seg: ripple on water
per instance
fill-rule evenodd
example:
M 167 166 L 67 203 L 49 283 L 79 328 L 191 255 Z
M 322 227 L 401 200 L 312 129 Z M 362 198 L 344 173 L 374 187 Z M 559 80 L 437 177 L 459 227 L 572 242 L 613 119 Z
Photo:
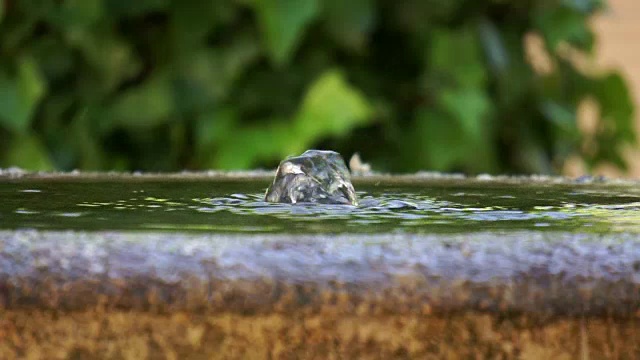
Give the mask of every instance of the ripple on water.
M 532 228 L 552 228 L 560 226 L 580 226 L 588 223 L 579 220 L 595 210 L 599 212 L 634 208 L 638 208 L 639 203 L 598 205 L 568 203 L 564 202 L 547 205 L 537 205 L 522 209 L 499 205 L 477 207 L 475 202 L 470 206 L 460 202 L 456 202 L 407 193 L 393 195 L 388 193 L 377 196 L 366 195 L 361 193 L 360 206 L 331 205 L 321 204 L 275 204 L 262 201 L 262 194 L 235 194 L 230 196 L 198 200 L 209 203 L 212 207 L 200 207 L 198 211 L 206 212 L 225 211 L 236 215 L 253 216 L 269 216 L 295 222 L 314 222 L 324 220 L 343 220 L 346 225 L 360 226 L 365 225 L 390 225 L 410 228 L 436 226 L 465 226 L 469 231 L 469 224 L 478 224 L 500 222 Z M 511 202 L 518 197 L 512 195 L 500 195 L 493 198 Z M 453 193 L 452 198 L 461 197 L 461 193 Z
M 107 184 L 96 186 L 96 191 L 83 191 L 70 185 L 64 191 L 57 188 L 58 184 L 51 184 L 37 188 L 20 185 L 0 191 L 3 201 L 0 205 L 0 225 L 11 227 L 24 227 L 68 229 L 140 229 L 228 232 L 279 232 L 324 233 L 353 232 L 374 233 L 403 231 L 420 233 L 435 232 L 458 232 L 520 229 L 589 231 L 594 232 L 627 231 L 640 233 L 640 194 L 632 189 L 611 193 L 581 188 L 536 189 L 502 187 L 489 184 L 484 187 L 419 187 L 405 188 L 401 186 L 359 192 L 360 206 L 316 204 L 277 204 L 265 202 L 263 188 L 250 183 L 245 189 L 237 187 L 229 191 L 219 188 L 213 191 L 207 186 L 195 189 L 185 186 L 143 184 L 132 184 L 124 190 L 115 186 L 111 193 L 102 194 Z M 39 192 L 47 193 L 47 201 L 37 201 Z

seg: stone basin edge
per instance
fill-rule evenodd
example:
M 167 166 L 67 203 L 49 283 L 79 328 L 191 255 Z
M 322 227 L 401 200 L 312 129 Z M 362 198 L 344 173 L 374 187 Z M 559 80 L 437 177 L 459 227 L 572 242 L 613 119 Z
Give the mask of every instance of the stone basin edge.
M 18 168 L 0 168 L 0 181 L 21 179 L 28 180 L 50 180 L 54 181 L 67 180 L 113 180 L 124 181 L 147 180 L 200 180 L 223 181 L 271 181 L 276 171 L 259 169 L 255 170 L 227 171 L 218 170 L 198 171 L 164 172 L 85 172 L 81 171 L 59 172 L 28 171 Z M 497 175 L 481 174 L 473 176 L 455 173 L 445 173 L 429 171 L 420 171 L 415 173 L 399 174 L 376 172 L 364 174 L 351 174 L 354 183 L 373 184 L 380 182 L 396 184 L 416 183 L 438 181 L 455 181 L 489 183 L 533 184 L 598 185 L 615 185 L 636 187 L 640 185 L 640 179 L 626 178 L 612 178 L 585 176 L 576 178 L 548 175 Z
M 118 309 L 147 311 L 258 314 L 295 312 L 320 313 L 329 309 L 335 312 L 366 314 L 442 314 L 475 311 L 497 314 L 522 314 L 534 317 L 577 316 L 604 316 L 622 318 L 640 318 L 640 240 L 637 234 L 580 234 L 557 232 L 479 232 L 466 234 L 288 235 L 179 234 L 175 233 L 2 230 L 0 234 L 0 309 L 50 309 L 76 311 L 99 309 Z

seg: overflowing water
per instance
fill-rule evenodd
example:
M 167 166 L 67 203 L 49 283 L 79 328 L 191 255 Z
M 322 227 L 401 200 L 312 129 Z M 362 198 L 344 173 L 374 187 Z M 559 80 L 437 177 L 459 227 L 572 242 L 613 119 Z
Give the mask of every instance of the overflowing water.
M 130 178 L 109 180 L 99 179 L 0 179 L 0 229 L 28 228 L 58 230 L 153 230 L 189 232 L 294 233 L 417 233 L 468 232 L 492 230 L 504 231 L 521 230 L 590 232 L 594 233 L 625 232 L 640 233 L 640 191 L 639 187 L 574 184 L 521 184 L 458 180 L 425 181 L 405 184 L 391 183 L 355 183 L 361 206 L 301 204 L 268 204 L 262 200 L 269 180 L 227 181 L 206 179 L 176 180 L 134 180 Z

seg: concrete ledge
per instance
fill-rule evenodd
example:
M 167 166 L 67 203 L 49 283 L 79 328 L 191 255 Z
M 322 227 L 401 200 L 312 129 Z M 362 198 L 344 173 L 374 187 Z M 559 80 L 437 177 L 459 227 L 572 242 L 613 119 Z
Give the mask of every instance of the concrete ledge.
M 509 313 L 545 316 L 609 316 L 632 318 L 640 315 L 640 238 L 635 234 L 598 235 L 531 232 L 424 236 L 410 235 L 350 235 L 328 236 L 256 235 L 190 235 L 166 233 L 147 233 L 0 231 L 0 303 L 4 309 L 40 309 L 89 310 L 98 306 L 124 309 L 168 311 L 262 313 L 299 310 L 317 312 L 328 306 L 347 312 L 407 314 L 416 313 L 448 313 L 472 310 L 494 313 Z
M 596 235 L 531 232 L 425 236 L 407 235 L 350 235 L 328 236 L 257 235 L 179 235 L 171 233 L 49 232 L 0 230 L 0 358 L 91 359 L 95 358 L 158 359 L 179 359 L 197 355 L 202 358 L 465 358 L 469 357 L 492 358 L 633 358 L 640 355 L 640 238 L 631 234 Z
M 103 359 L 261 358 L 521 358 L 633 358 L 640 354 L 640 239 L 635 235 L 579 235 L 564 233 L 473 233 L 462 235 L 417 236 L 413 235 L 268 236 L 180 235 L 170 233 L 48 232 L 22 231 L 0 231 L 0 358 Z

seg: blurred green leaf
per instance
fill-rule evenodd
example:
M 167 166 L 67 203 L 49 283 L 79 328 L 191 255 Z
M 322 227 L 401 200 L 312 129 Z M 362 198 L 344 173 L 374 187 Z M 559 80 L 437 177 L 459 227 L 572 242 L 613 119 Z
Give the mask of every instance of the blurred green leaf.
M 625 81 L 619 73 L 614 72 L 595 79 L 592 84 L 593 91 L 600 106 L 601 116 L 609 130 L 620 135 L 621 140 L 631 143 L 635 143 L 637 139 L 634 130 L 634 103 Z
M 211 166 L 211 160 L 218 144 L 222 142 L 231 134 L 235 133 L 238 125 L 237 113 L 231 108 L 226 108 L 216 109 L 202 114 L 197 117 L 194 132 L 194 139 L 197 153 L 200 161 L 208 166 Z
M 103 14 L 103 0 L 66 0 L 58 3 L 54 10 L 47 14 L 50 20 L 58 26 L 63 29 L 70 32 L 81 31 L 97 22 Z
M 597 10 L 603 9 L 604 5 L 604 0 L 562 0 L 562 4 L 568 7 L 586 14 L 590 14 Z
M 195 110 L 206 107 L 225 98 L 232 88 L 233 83 L 246 69 L 249 64 L 257 59 L 259 55 L 259 49 L 255 40 L 249 37 L 238 39 L 228 47 L 205 50 L 193 53 L 187 58 L 181 61 L 178 66 L 174 68 L 174 82 L 177 107 L 183 112 Z
M 170 4 L 170 0 L 137 0 L 133 1 L 129 0 L 103 0 L 106 8 L 114 16 L 133 16 L 142 15 L 149 12 L 162 10 L 167 8 Z
M 480 39 L 489 64 L 494 72 L 499 73 L 503 73 L 509 65 L 510 59 L 504 43 L 502 39 L 502 35 L 493 22 L 485 18 L 480 21 L 478 28 Z
M 553 170 L 548 154 L 543 144 L 536 138 L 523 134 L 523 138 L 524 140 L 513 156 L 521 165 L 522 169 L 529 173 L 534 173 L 538 174 L 551 173 Z
M 298 146 L 289 148 L 293 154 L 305 150 L 301 147 L 309 145 L 314 141 L 326 136 L 344 136 L 354 127 L 372 122 L 372 107 L 361 93 L 346 82 L 343 74 L 336 70 L 328 70 L 313 83 L 304 98 L 301 108 L 296 117 L 294 126 L 296 130 L 295 135 L 306 141 Z
M 35 136 L 24 134 L 14 138 L 8 151 L 4 157 L 4 162 L 5 166 L 16 166 L 27 169 L 34 170 L 50 171 L 55 169 L 48 156 L 47 150 Z
M 494 141 L 488 129 L 483 126 L 485 122 L 473 125 L 476 129 L 470 130 L 464 128 L 465 124 L 450 114 L 433 108 L 423 108 L 416 115 L 415 124 L 410 133 L 406 134 L 404 143 L 405 157 L 412 159 L 412 170 L 419 170 L 425 168 L 442 171 L 449 171 L 453 170 L 470 172 L 487 171 L 495 170 L 497 158 L 493 147 Z
M 541 107 L 541 111 L 542 113 L 548 121 L 554 124 L 567 133 L 575 133 L 577 129 L 577 116 L 575 107 L 564 105 L 551 100 L 542 102 Z
M 257 160 L 277 159 L 289 155 L 299 154 L 320 139 L 329 136 L 343 136 L 353 127 L 371 122 L 372 109 L 362 94 L 348 84 L 341 73 L 335 70 L 326 72 L 311 85 L 303 101 L 300 109 L 292 124 L 279 120 L 272 119 L 265 124 L 233 129 L 233 137 L 221 141 L 219 150 L 213 163 L 218 167 L 228 169 L 239 169 L 251 167 Z M 209 131 L 212 135 L 216 125 L 210 124 Z M 225 120 L 222 125 L 229 122 Z
M 33 115 L 42 97 L 46 91 L 46 84 L 40 73 L 36 63 L 31 59 L 25 58 L 19 63 L 18 71 L 15 77 L 0 73 L 0 124 L 17 133 L 26 133 L 32 120 Z
M 165 73 L 158 73 L 144 83 L 123 93 L 115 99 L 111 105 L 106 108 L 101 125 L 103 131 L 110 130 L 117 126 L 122 126 L 126 128 L 146 128 L 153 127 L 168 121 L 170 116 L 174 113 L 175 107 L 172 83 L 170 77 Z
M 37 41 L 32 44 L 30 54 L 33 59 L 38 63 L 42 77 L 47 79 L 50 84 L 64 79 L 72 73 L 78 70 L 75 66 L 74 54 L 69 51 L 65 48 L 60 46 L 59 42 L 51 38 L 44 38 L 40 41 Z
M 17 50 L 23 44 L 32 38 L 37 24 L 41 23 L 53 9 L 53 3 L 50 1 L 26 0 L 19 1 L 7 1 L 3 4 L 5 13 L 0 32 L 3 50 Z
M 446 82 L 452 82 L 457 85 L 475 87 L 482 86 L 487 79 L 487 74 L 485 70 L 477 36 L 471 29 L 449 30 L 440 29 L 433 32 L 431 38 L 431 44 L 427 46 L 428 56 L 428 67 L 430 72 L 434 78 L 442 78 Z
M 463 0 L 450 0 L 446 1 L 438 0 L 404 0 L 400 1 L 388 2 L 393 6 L 381 6 L 385 11 L 389 11 L 394 21 L 394 25 L 401 29 L 410 33 L 423 34 L 429 31 L 431 26 L 435 25 L 441 25 L 456 16 L 456 14 L 467 2 Z
M 471 145 L 464 136 L 460 136 L 460 127 L 453 122 L 448 116 L 432 109 L 425 109 L 418 112 L 416 118 L 416 124 L 413 131 L 408 137 L 414 145 L 405 156 L 412 156 L 415 161 L 416 170 L 424 168 L 436 170 L 444 170 L 453 168 L 459 165 L 465 159 L 465 155 L 469 153 L 469 147 Z
M 594 41 L 594 37 L 586 18 L 587 15 L 563 6 L 558 6 L 552 11 L 540 11 L 535 18 L 535 23 L 544 38 L 548 48 L 555 51 L 559 45 L 565 42 L 575 46 L 582 50 L 591 51 Z
M 374 24 L 375 18 L 374 4 L 373 0 L 353 0 L 349 1 L 337 0 L 323 0 L 323 16 L 326 28 L 336 41 L 346 47 L 359 50 L 365 45 L 366 37 Z
M 609 162 L 622 169 L 627 169 L 626 161 L 622 158 L 622 144 L 637 144 L 637 136 L 634 130 L 634 104 L 626 84 L 620 73 L 612 72 L 607 74 L 591 79 L 590 86 L 596 101 L 600 108 L 600 125 L 595 136 L 596 150 L 595 154 L 587 155 L 588 164 L 593 165 L 603 162 Z
M 100 146 L 99 139 L 94 132 L 92 128 L 90 112 L 85 108 L 73 117 L 69 133 L 67 134 L 68 138 L 65 143 L 71 146 L 76 150 L 75 153 L 79 155 L 78 161 L 82 169 L 98 171 L 104 168 L 106 164 L 105 155 Z
M 231 78 L 233 74 L 229 74 L 224 67 L 225 59 L 221 51 L 209 50 L 202 50 L 186 58 L 173 69 L 174 75 L 172 80 L 176 99 L 176 106 L 180 111 L 185 112 L 193 111 L 211 104 L 225 96 L 229 90 Z
M 503 72 L 496 73 L 495 80 L 495 95 L 494 105 L 498 108 L 498 112 L 512 111 L 512 109 L 520 107 L 531 98 L 535 76 L 532 70 L 531 65 L 527 62 L 522 44 L 523 40 L 517 34 L 510 32 L 503 33 L 503 39 L 509 59 L 508 65 Z
M 235 129 L 233 137 L 229 137 L 221 142 L 219 151 L 216 152 L 212 165 L 216 168 L 227 169 L 248 169 L 255 166 L 256 161 L 261 160 L 271 160 L 279 158 L 289 154 L 284 150 L 289 143 L 301 140 L 295 137 L 295 134 L 286 122 L 276 119 L 269 119 L 265 125 L 256 125 L 238 129 Z
M 315 17 L 319 10 L 318 0 L 253 0 L 253 6 L 256 12 L 264 41 L 272 61 L 277 65 L 281 66 L 287 63 L 292 53 L 296 48 L 304 33 L 305 28 Z
M 490 100 L 484 92 L 475 89 L 463 88 L 454 90 L 448 89 L 443 90 L 440 94 L 439 101 L 442 106 L 453 119 L 459 123 L 462 132 L 461 136 L 477 141 L 481 139 L 483 135 L 487 133 L 484 128 L 491 106 Z
M 175 49 L 179 51 L 186 51 L 187 49 L 196 47 L 201 44 L 212 29 L 219 25 L 219 13 L 230 7 L 228 1 L 219 1 L 184 0 L 180 1 L 173 1 L 171 4 L 171 30 Z
M 0 0 L 0 43 L 0 137 L 0 157 L 5 165 L 10 147 L 13 161 L 42 169 L 46 160 L 59 168 L 168 170 L 205 167 L 238 168 L 275 165 L 281 158 L 314 147 L 332 148 L 345 153 L 359 152 L 381 171 L 432 169 L 474 172 L 544 172 L 560 169 L 567 155 L 578 153 L 590 164 L 605 163 L 623 165 L 622 148 L 635 141 L 633 104 L 626 84 L 620 74 L 581 70 L 575 59 L 590 56 L 593 39 L 589 21 L 604 7 L 604 0 L 555 0 L 533 1 L 501 0 L 404 0 L 393 2 L 366 0 L 205 0 Z M 575 122 L 576 109 L 586 97 L 594 100 L 600 109 L 596 134 L 581 134 Z M 546 51 L 529 51 L 540 34 Z
M 94 31 L 85 33 L 73 39 L 74 43 L 84 57 L 84 60 L 88 66 L 87 71 L 93 76 L 84 76 L 79 84 L 82 89 L 82 96 L 88 101 L 93 98 L 103 98 L 109 94 L 124 82 L 138 75 L 142 65 L 135 54 L 135 50 L 123 39 L 114 34 L 109 34 L 105 29 L 101 29 L 104 31 Z M 102 33 L 100 41 L 95 41 L 98 33 Z

